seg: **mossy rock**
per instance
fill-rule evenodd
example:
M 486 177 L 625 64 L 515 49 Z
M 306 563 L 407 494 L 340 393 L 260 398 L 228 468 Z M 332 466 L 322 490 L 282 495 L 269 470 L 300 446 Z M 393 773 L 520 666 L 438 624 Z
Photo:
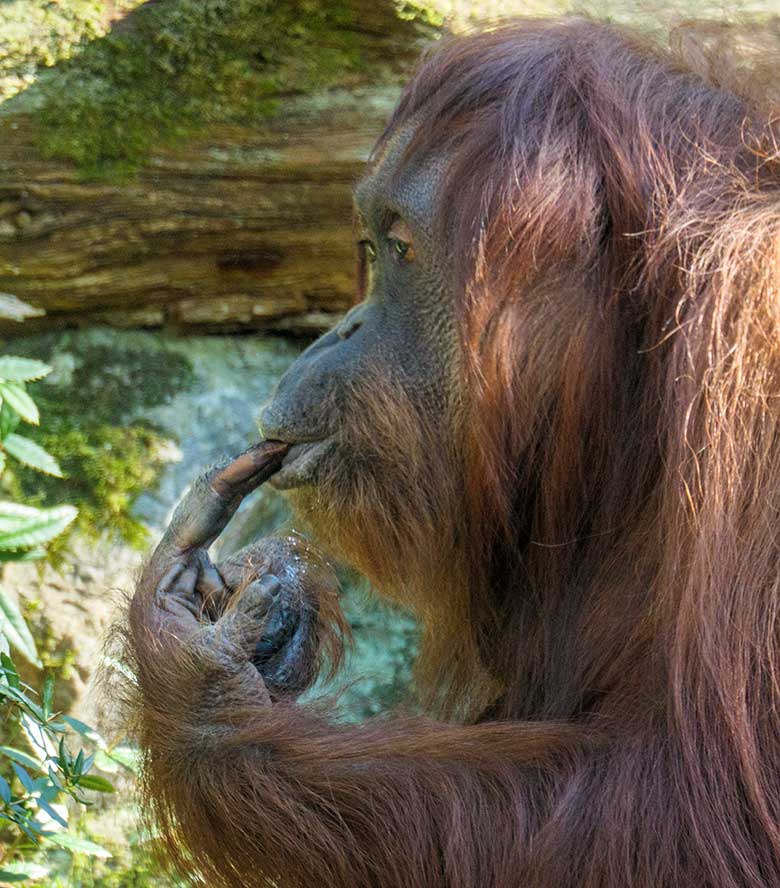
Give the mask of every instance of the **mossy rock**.
M 117 0 L 110 5 L 102 0 L 60 0 L 56 3 L 49 0 L 5 0 L 0 6 L 0 100 L 7 98 L 26 88 L 35 81 L 39 69 L 51 66 L 75 53 L 81 44 L 104 34 L 110 18 L 109 9 L 114 16 L 137 5 L 143 0 Z
M 170 435 L 139 415 L 163 403 L 175 392 L 193 385 L 193 370 L 187 358 L 150 338 L 123 340 L 117 337 L 102 341 L 75 332 L 43 335 L 15 341 L 7 351 L 47 361 L 54 366 L 54 373 L 30 389 L 41 411 L 42 426 L 25 428 L 25 432 L 56 457 L 66 477 L 62 479 L 45 476 L 14 464 L 2 479 L 9 493 L 27 503 L 48 506 L 69 502 L 77 506 L 80 512 L 72 530 L 91 540 L 108 531 L 137 548 L 148 542 L 145 526 L 131 513 L 134 500 L 143 491 L 155 485 L 170 447 Z M 55 550 L 61 550 L 68 537 L 58 538 Z
M 392 55 L 381 49 L 390 24 L 399 32 L 399 53 L 415 33 L 413 23 L 397 17 L 393 2 L 375 4 L 374 16 L 379 22 L 362 23 L 360 2 L 308 0 L 161 0 L 143 4 L 104 36 L 89 43 L 38 83 L 33 103 L 41 150 L 45 156 L 73 161 L 85 177 L 121 179 L 133 174 L 148 159 L 151 149 L 218 124 L 256 125 L 277 113 L 287 96 L 385 78 L 394 66 Z M 384 19 L 375 11 L 385 8 Z M 29 96 L 19 107 L 29 104 Z

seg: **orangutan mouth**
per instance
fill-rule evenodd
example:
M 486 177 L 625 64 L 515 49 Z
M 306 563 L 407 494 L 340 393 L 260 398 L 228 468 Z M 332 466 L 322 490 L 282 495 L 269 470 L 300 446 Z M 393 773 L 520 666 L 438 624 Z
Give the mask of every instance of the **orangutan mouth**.
M 293 444 L 283 459 L 281 467 L 278 472 L 274 474 L 269 482 L 276 488 L 282 490 L 306 485 L 313 482 L 316 470 L 322 459 L 331 447 L 333 443 L 333 438 L 329 437 L 315 441 L 309 441 Z

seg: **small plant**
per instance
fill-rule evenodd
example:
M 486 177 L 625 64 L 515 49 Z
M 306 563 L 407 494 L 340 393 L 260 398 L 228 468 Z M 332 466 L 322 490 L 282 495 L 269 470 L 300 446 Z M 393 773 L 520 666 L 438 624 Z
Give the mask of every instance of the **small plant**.
M 34 397 L 45 419 L 41 426 L 32 426 L 24 433 L 54 457 L 65 475 L 63 480 L 16 463 L 2 480 L 12 499 L 40 507 L 59 505 L 63 500 L 78 506 L 78 518 L 47 548 L 47 561 L 57 564 L 74 533 L 84 542 L 104 540 L 120 541 L 142 550 L 149 544 L 147 526 L 134 513 L 133 504 L 140 493 L 155 487 L 159 474 L 171 451 L 171 439 L 150 421 L 140 417 L 169 402 L 171 392 L 191 387 L 194 377 L 189 359 L 163 347 L 149 348 L 148 340 L 108 341 L 101 335 L 84 336 L 74 333 L 48 333 L 23 341 L 24 356 L 46 361 L 46 354 L 57 353 L 58 359 L 51 377 L 43 380 Z
M 31 468 L 49 475 L 62 477 L 62 473 L 56 460 L 40 445 L 16 431 L 21 421 L 36 425 L 40 424 L 37 406 L 26 390 L 26 383 L 44 378 L 52 369 L 39 360 L 0 355 L 0 474 L 5 467 L 8 455 Z M 78 510 L 68 505 L 45 509 L 39 509 L 13 502 L 0 502 L 0 561 L 28 560 L 43 557 L 43 546 L 61 533 L 76 516 Z
M 28 859 L 44 841 L 69 851 L 107 857 L 110 852 L 69 830 L 67 798 L 84 807 L 91 804 L 84 795 L 85 791 L 114 792 L 110 781 L 90 773 L 96 754 L 70 750 L 66 736 L 73 732 L 97 747 L 96 753 L 111 758 L 112 752 L 90 726 L 53 710 L 54 680 L 50 675 L 39 693 L 21 679 L 11 650 L 38 668 L 42 666 L 30 630 L 12 597 L 0 585 L 0 704 L 6 737 L 19 738 L 28 750 L 9 745 L 0 745 L 0 838 L 5 840 L 0 851 L 0 884 L 27 882 L 44 877 L 48 870 Z M 27 383 L 44 378 L 52 369 L 39 360 L 0 355 L 0 475 L 10 457 L 37 471 L 59 477 L 63 476 L 57 461 L 40 445 L 16 431 L 22 422 L 38 425 L 40 412 L 26 389 Z M 45 547 L 73 521 L 78 511 L 70 504 L 43 509 L 8 501 L 0 501 L 0 562 L 28 560 L 44 557 Z

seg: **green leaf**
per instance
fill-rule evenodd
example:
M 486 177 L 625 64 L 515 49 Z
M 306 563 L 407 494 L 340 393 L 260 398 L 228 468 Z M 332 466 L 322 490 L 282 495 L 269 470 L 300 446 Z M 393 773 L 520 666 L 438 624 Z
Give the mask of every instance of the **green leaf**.
M 50 765 L 49 766 L 47 771 L 49 779 L 56 790 L 62 792 L 65 788 L 57 773 L 56 769 Z
M 62 472 L 56 460 L 50 454 L 34 441 L 14 433 L 10 433 L 2 442 L 5 450 L 23 464 L 46 474 L 62 478 Z
M 11 788 L 7 781 L 0 775 L 0 799 L 2 799 L 3 803 L 10 803 L 12 796 Z
M 2 666 L 3 674 L 9 686 L 16 689 L 21 688 L 21 684 L 16 666 L 13 661 L 7 653 L 3 652 L 0 655 L 0 663 Z
M 52 368 L 48 365 L 38 360 L 13 356 L 0 356 L 0 379 L 6 382 L 20 382 L 33 381 L 43 378 L 51 372 Z
M 7 436 L 17 428 L 20 422 L 20 416 L 8 405 L 4 401 L 0 407 L 0 440 L 4 440 Z
M 46 555 L 45 549 L 39 548 L 35 548 L 27 550 L 23 549 L 2 551 L 0 549 L 0 563 L 11 562 L 26 562 L 43 559 Z
M 33 792 L 34 788 L 32 779 L 26 769 L 14 762 L 12 762 L 12 767 L 18 778 L 27 792 Z
M 71 775 L 71 756 L 65 745 L 64 737 L 60 737 L 58 745 L 58 754 L 57 761 L 60 769 L 68 779 Z
M 72 505 L 61 506 L 50 509 L 38 509 L 9 502 L 0 502 L 0 550 L 31 548 L 48 542 L 62 532 L 76 517 L 77 511 Z
M 11 700 L 25 708 L 31 708 L 36 705 L 19 689 L 4 685 L 0 682 L 0 696 L 4 697 Z M 41 712 L 41 720 L 43 717 L 42 710 Z
M 95 743 L 102 748 L 106 746 L 105 741 L 97 731 L 85 723 L 68 715 L 62 715 L 62 720 L 68 724 L 73 730 L 81 736 Z
M 39 808 L 45 812 L 48 816 L 62 827 L 67 828 L 68 824 L 67 820 L 48 802 L 42 797 L 38 797 L 36 801 Z
M 20 829 L 27 835 L 36 846 L 38 845 L 38 840 L 42 832 L 40 825 L 29 818 L 23 821 L 19 819 L 15 821 Z
M 101 777 L 93 775 L 86 775 L 80 777 L 77 782 L 78 787 L 83 789 L 92 790 L 103 793 L 114 793 L 115 789 L 109 781 Z
M 31 748 L 33 755 L 37 756 L 42 766 L 48 758 L 55 756 L 57 751 L 50 732 L 46 723 L 47 715 L 41 707 L 40 718 L 32 716 L 26 712 L 21 714 L 20 721 L 24 734 Z
M 97 844 L 81 837 L 68 833 L 44 833 L 44 837 L 49 841 L 54 844 L 69 850 L 92 856 L 106 859 L 112 856 L 108 850 Z
M 0 872 L 0 882 L 5 882 L 14 883 L 28 881 L 38 881 L 44 878 L 50 874 L 50 870 L 47 868 L 38 864 L 26 861 L 20 861 L 7 864 Z
M 24 420 L 35 425 L 39 425 L 39 412 L 35 403 L 26 391 L 23 384 L 19 383 L 0 383 L 0 395 L 7 404 Z
M 48 676 L 45 681 L 42 694 L 42 706 L 44 713 L 48 718 L 51 715 L 54 689 L 54 680 L 53 676 Z
M 5 869 L 0 870 L 0 881 L 7 883 L 21 883 L 29 880 L 29 876 L 24 873 L 15 872 Z
M 41 776 L 34 779 L 33 783 L 36 792 L 41 793 L 46 800 L 50 802 L 55 801 L 58 795 L 58 791 L 50 782 L 48 776 Z
M 138 750 L 132 747 L 125 745 L 115 747 L 106 751 L 100 750 L 96 753 L 95 762 L 96 766 L 102 771 L 113 774 L 119 772 L 121 767 L 132 773 L 137 774 L 140 769 L 140 754 Z
M 38 657 L 34 640 L 23 617 L 15 604 L 4 590 L 0 587 L 0 631 L 14 648 L 29 662 L 39 668 L 43 665 Z
M 0 502 L 0 533 L 14 530 L 23 525 L 30 519 L 39 516 L 39 509 L 34 507 L 6 501 Z
M 0 746 L 0 754 L 20 764 L 29 769 L 37 770 L 41 770 L 41 764 L 28 754 L 12 747 L 4 746 Z
M 12 294 L 2 292 L 0 295 L 0 318 L 13 321 L 20 322 L 30 317 L 36 317 L 44 315 L 45 311 L 41 308 L 35 307 L 21 300 Z

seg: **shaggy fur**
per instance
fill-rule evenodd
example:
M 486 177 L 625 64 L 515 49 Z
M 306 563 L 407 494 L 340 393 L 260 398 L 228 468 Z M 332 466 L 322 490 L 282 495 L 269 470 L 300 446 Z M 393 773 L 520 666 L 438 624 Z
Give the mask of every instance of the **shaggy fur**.
M 688 39 L 679 42 L 689 57 L 650 48 L 632 35 L 583 21 L 533 21 L 446 42 L 424 61 L 390 122 L 388 136 L 411 120 L 424 120 L 406 154 L 410 164 L 432 152 L 453 159 L 441 205 L 440 234 L 458 258 L 456 297 L 462 344 L 464 412 L 456 428 L 443 429 L 423 419 L 393 383 L 363 386 L 364 421 L 343 431 L 354 457 L 300 505 L 326 544 L 366 572 L 382 591 L 416 607 L 428 628 L 419 677 L 429 690 L 431 716 L 341 727 L 307 706 L 263 703 L 248 672 L 232 676 L 164 656 L 139 607 L 129 633 L 140 676 L 141 739 L 147 752 L 149 800 L 179 863 L 210 885 L 422 888 L 760 888 L 780 885 L 780 170 L 777 124 L 754 79 L 745 88 Z

